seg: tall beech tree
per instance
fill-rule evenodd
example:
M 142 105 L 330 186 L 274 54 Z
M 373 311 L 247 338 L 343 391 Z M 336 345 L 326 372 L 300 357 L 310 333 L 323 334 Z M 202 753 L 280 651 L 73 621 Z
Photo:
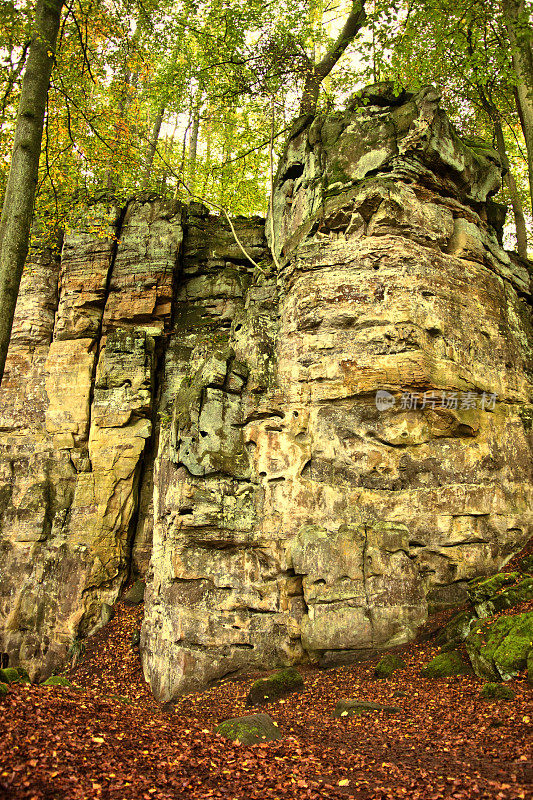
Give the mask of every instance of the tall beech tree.
M 329 75 L 349 45 L 355 38 L 366 22 L 365 0 L 352 0 L 351 10 L 342 29 L 333 45 L 325 54 L 318 63 L 313 63 L 308 58 L 305 70 L 305 81 L 300 106 L 300 114 L 307 114 L 315 112 L 319 96 L 320 87 L 325 78 Z
M 34 23 L 23 80 L 16 124 L 13 150 L 0 222 L 0 383 L 3 375 L 21 277 L 28 250 L 40 155 L 47 98 L 63 4 L 63 0 L 37 0 Z
M 512 61 L 516 77 L 515 99 L 521 122 L 527 152 L 531 203 L 533 211 L 533 30 L 531 26 L 531 3 L 527 3 L 523 0 L 502 0 L 502 9 L 511 47 Z
M 527 164 L 521 133 L 527 146 L 527 126 L 515 100 L 520 80 L 517 69 L 520 60 L 523 74 L 527 72 L 527 48 L 519 54 L 510 43 L 508 17 L 504 13 L 504 6 L 516 0 L 503 0 L 491 7 L 481 0 L 457 0 L 452 8 L 447 0 L 418 0 L 417 4 L 399 8 L 391 18 L 388 2 L 380 0 L 374 24 L 378 41 L 377 58 L 383 76 L 393 77 L 397 82 L 412 88 L 428 83 L 435 83 L 442 89 L 447 111 L 464 134 L 492 138 L 506 172 L 504 178 L 504 199 L 510 201 L 515 223 L 517 252 L 527 258 L 527 222 L 524 209 L 529 203 L 526 170 Z M 517 29 L 522 43 L 527 42 L 529 28 L 523 2 L 517 13 Z

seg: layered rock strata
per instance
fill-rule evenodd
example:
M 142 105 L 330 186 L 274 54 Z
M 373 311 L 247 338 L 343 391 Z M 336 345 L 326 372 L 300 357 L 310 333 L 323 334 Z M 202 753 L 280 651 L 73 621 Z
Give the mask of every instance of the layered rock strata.
M 171 299 L 182 237 L 181 211 L 164 203 L 132 201 L 123 212 L 114 204 L 96 203 L 65 235 L 60 259 L 49 251 L 27 263 L 0 398 L 0 469 L 2 477 L 0 517 L 0 650 L 8 656 L 10 665 L 24 665 L 35 680 L 64 664 L 75 638 L 86 634 L 96 627 L 103 603 L 113 603 L 133 564 L 139 573 L 145 571 L 151 551 L 151 533 L 138 535 L 132 552 L 132 544 L 140 518 L 138 501 L 140 480 L 150 481 L 141 468 L 152 436 L 152 417 L 157 386 L 157 360 L 170 318 Z
M 132 572 L 148 578 L 141 648 L 145 676 L 162 701 L 245 668 L 290 665 L 310 658 L 323 664 L 341 663 L 411 639 L 430 608 L 462 599 L 468 579 L 496 571 L 532 534 L 533 335 L 528 267 L 501 248 L 501 212 L 490 200 L 502 181 L 497 153 L 478 142 L 464 142 L 453 130 L 431 89 L 397 99 L 381 86 L 355 97 L 344 112 L 300 119 L 290 135 L 274 186 L 274 218 L 266 226 L 275 260 L 272 264 L 261 219 L 236 220 L 236 234 L 256 266 L 246 257 L 226 223 L 196 204 L 187 209 L 155 199 L 133 200 L 125 209 L 99 203 L 66 234 L 61 254 L 46 252 L 28 264 L 0 400 L 0 619 L 0 650 L 39 678 L 64 661 L 73 639 L 96 628 L 102 603 L 112 603 Z
M 410 640 L 433 608 L 462 600 L 469 577 L 494 571 L 532 534 L 532 332 L 528 267 L 505 253 L 498 241 L 499 208 L 489 202 L 502 180 L 497 154 L 485 145 L 462 142 L 438 106 L 438 95 L 428 89 L 398 105 L 394 98 L 361 94 L 345 112 L 299 120 L 288 142 L 275 185 L 272 249 L 279 263 L 273 274 L 256 272 L 250 285 L 240 276 L 237 289 L 219 289 L 236 300 L 231 325 L 224 329 L 209 316 L 217 304 L 208 279 L 181 290 L 185 307 L 175 322 L 179 338 L 169 349 L 167 374 L 184 371 L 183 381 L 166 392 L 168 430 L 160 439 L 156 471 L 154 553 L 142 640 L 144 669 L 157 697 L 165 700 L 248 666 L 286 665 L 308 657 L 325 664 L 339 663 Z M 207 326 L 217 327 L 218 341 Z

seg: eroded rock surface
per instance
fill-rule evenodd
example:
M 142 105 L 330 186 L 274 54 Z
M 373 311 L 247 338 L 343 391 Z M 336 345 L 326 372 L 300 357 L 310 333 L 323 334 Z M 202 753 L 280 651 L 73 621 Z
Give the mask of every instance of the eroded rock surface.
M 157 360 L 163 333 L 170 320 L 170 301 L 182 236 L 181 211 L 160 202 L 131 201 L 123 212 L 112 204 L 95 204 L 65 235 L 61 257 L 49 250 L 27 263 L 0 399 L 0 470 L 2 477 L 0 517 L 0 650 L 8 656 L 10 664 L 26 666 L 33 678 L 45 677 L 64 662 L 75 637 L 85 635 L 98 624 L 102 605 L 113 603 L 132 566 L 132 542 L 137 528 L 139 484 L 145 477 L 142 468 L 152 430 Z M 137 572 L 146 571 L 149 552 L 137 538 Z
M 247 666 L 284 665 L 311 657 L 325 664 L 342 662 L 410 640 L 433 606 L 461 601 L 471 576 L 491 573 L 531 536 L 532 511 L 531 452 L 532 333 L 528 267 L 502 251 L 493 222 L 499 217 L 487 202 L 499 185 L 502 173 L 494 150 L 464 143 L 453 130 L 430 89 L 393 106 L 354 105 L 345 113 L 300 120 L 288 142 L 275 185 L 273 249 L 280 263 L 274 274 L 258 275 L 245 287 L 232 323 L 215 338 L 205 331 L 221 301 L 192 276 L 187 315 L 175 320 L 182 332 L 166 358 L 183 357 L 183 382 L 167 393 L 169 430 L 161 437 L 157 465 L 153 571 L 143 632 L 143 666 L 157 696 L 166 699 Z M 376 408 L 376 390 L 389 392 L 389 408 Z
M 0 393 L 0 650 L 35 676 L 45 676 L 64 659 L 73 638 L 92 631 L 131 574 L 147 580 L 141 644 L 144 672 L 157 698 L 165 701 L 244 668 L 286 666 L 311 659 L 323 664 L 340 663 L 410 640 L 427 617 L 429 607 L 461 601 L 469 579 L 495 572 L 532 534 L 533 337 L 528 266 L 501 248 L 501 211 L 489 201 L 502 179 L 497 154 L 485 145 L 459 139 L 430 89 L 396 100 L 369 91 L 354 98 L 343 112 L 299 120 L 287 143 L 275 183 L 273 264 L 260 219 L 235 220 L 237 235 L 259 268 L 246 259 L 226 223 L 196 204 L 185 210 L 155 199 L 131 201 L 125 209 L 100 203 L 66 233 L 61 256 L 48 250 L 31 262 L 24 279 L 6 374 Z

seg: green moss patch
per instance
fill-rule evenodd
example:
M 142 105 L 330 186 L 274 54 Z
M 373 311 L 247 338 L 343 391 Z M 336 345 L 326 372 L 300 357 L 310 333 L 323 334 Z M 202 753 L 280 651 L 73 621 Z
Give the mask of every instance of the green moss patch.
M 430 678 L 441 678 L 468 674 L 469 668 L 458 651 L 454 650 L 449 652 L 439 654 L 430 661 L 421 671 L 422 676 Z
M 237 741 L 243 744 L 248 745 L 272 741 L 282 738 L 282 735 L 277 725 L 273 721 L 269 715 L 263 714 L 256 714 L 242 717 L 229 719 L 219 724 L 215 730 L 215 732 L 228 739 L 233 741 Z
M 20 667 L 19 666 L 16 670 L 20 678 L 21 682 L 29 684 L 32 682 L 28 673 L 24 668 Z
M 385 679 L 390 677 L 395 671 L 403 669 L 406 667 L 405 661 L 399 657 L 393 654 L 385 654 L 378 663 L 374 671 L 374 676 L 379 679 Z
M 293 692 L 303 689 L 304 683 L 302 676 L 296 669 L 291 667 L 272 674 L 266 678 L 255 681 L 252 685 L 246 698 L 246 705 L 257 705 L 263 703 L 270 702 Z
M 71 683 L 66 677 L 62 676 L 51 676 L 41 684 L 44 686 L 56 686 L 71 687 Z
M 482 688 L 480 694 L 485 699 L 498 699 L 509 700 L 514 698 L 514 693 L 512 689 L 500 683 L 490 682 L 486 682 Z
M 7 683 L 1 682 L 0 683 L 0 697 L 4 696 L 8 693 L 9 689 L 9 685 Z
M 17 669 L 13 668 L 6 668 L 1 670 L 0 671 L 0 682 L 7 684 L 15 683 L 20 682 L 21 678 Z
M 491 680 L 510 679 L 517 676 L 519 672 L 527 668 L 528 656 L 533 647 L 533 611 L 527 613 L 503 616 L 489 622 L 480 622 L 474 626 L 465 643 L 474 670 L 478 676 Z

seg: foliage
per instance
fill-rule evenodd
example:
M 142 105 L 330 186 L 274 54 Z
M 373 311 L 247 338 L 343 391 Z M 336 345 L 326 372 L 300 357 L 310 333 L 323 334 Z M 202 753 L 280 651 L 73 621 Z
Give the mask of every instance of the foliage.
M 64 15 L 48 104 L 36 210 L 40 227 L 50 231 L 64 227 L 65 219 L 90 198 L 107 191 L 122 200 L 144 188 L 186 200 L 192 192 L 236 214 L 266 213 L 269 184 L 269 142 L 273 124 L 275 152 L 283 145 L 284 134 L 297 112 L 307 68 L 330 49 L 352 5 L 348 1 L 284 0 L 278 3 L 212 0 L 72 0 Z M 495 130 L 480 89 L 502 118 L 508 156 L 523 204 L 529 208 L 525 147 L 513 95 L 516 80 L 509 55 L 508 39 L 499 4 L 476 0 L 403 2 L 392 5 L 384 0 L 366 0 L 367 25 L 322 85 L 321 107 L 330 108 L 370 81 L 388 79 L 414 90 L 429 82 L 440 85 L 446 109 L 463 133 L 492 139 Z M 4 188 L 34 0 L 8 0 L 0 24 L 0 129 L 0 194 Z M 508 190 L 504 188 L 499 199 L 508 201 Z

